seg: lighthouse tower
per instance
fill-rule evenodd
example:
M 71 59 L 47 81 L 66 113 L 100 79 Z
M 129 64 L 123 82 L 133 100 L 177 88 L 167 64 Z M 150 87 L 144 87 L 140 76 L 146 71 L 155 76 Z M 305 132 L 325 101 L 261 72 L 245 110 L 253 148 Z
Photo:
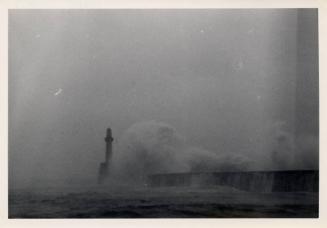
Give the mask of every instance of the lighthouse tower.
M 104 181 L 108 176 L 110 171 L 112 154 L 112 144 L 113 140 L 111 128 L 108 128 L 107 131 L 106 138 L 105 136 L 106 147 L 105 158 L 105 162 L 103 162 L 101 163 L 99 168 L 98 183 L 100 184 L 104 182 Z

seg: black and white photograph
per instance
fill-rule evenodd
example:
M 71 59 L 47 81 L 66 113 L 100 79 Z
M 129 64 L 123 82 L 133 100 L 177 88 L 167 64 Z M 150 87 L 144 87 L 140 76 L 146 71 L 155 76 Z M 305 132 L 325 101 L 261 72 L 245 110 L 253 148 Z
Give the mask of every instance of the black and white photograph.
M 120 219 L 152 218 L 319 218 L 319 75 L 318 8 L 265 8 L 221 9 L 9 9 L 8 16 L 8 219 L 79 218 Z

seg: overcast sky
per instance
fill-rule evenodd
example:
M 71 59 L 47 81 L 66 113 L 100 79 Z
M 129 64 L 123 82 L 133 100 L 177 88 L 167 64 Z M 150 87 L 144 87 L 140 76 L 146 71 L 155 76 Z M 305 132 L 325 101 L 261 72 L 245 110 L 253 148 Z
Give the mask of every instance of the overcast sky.
M 77 175 L 83 170 L 85 175 L 96 175 L 98 163 L 104 158 L 104 137 L 106 128 L 111 126 L 116 143 L 125 130 L 134 123 L 149 120 L 161 121 L 172 125 L 193 145 L 218 153 L 237 152 L 252 156 L 262 154 L 267 143 L 262 135 L 270 125 L 278 121 L 285 121 L 287 130 L 292 131 L 293 126 L 295 105 L 297 50 L 297 10 L 285 10 L 11 10 L 9 24 L 9 100 L 10 104 L 9 153 L 11 175 L 15 180 L 28 179 L 40 173 L 45 177 L 59 177 L 65 174 L 72 176 Z

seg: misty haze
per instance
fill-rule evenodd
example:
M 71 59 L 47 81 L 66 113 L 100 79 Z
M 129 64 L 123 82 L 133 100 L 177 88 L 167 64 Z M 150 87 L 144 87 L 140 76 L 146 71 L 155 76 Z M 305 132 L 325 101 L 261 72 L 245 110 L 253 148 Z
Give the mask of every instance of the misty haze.
M 302 217 L 318 217 L 319 161 L 318 9 L 280 9 L 118 10 L 9 10 L 9 218 L 141 218 Z

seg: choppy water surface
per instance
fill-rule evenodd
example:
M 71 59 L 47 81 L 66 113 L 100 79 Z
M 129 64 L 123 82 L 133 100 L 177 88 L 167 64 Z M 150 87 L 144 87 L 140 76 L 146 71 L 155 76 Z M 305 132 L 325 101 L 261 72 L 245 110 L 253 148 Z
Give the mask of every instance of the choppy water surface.
M 186 188 L 159 188 L 117 189 L 99 188 L 79 189 L 53 189 L 23 190 L 11 190 L 9 197 L 9 217 L 12 218 L 225 218 L 256 217 L 260 218 L 271 217 L 318 217 L 318 193 L 252 193 L 244 192 L 229 188 L 214 188 L 208 189 Z

